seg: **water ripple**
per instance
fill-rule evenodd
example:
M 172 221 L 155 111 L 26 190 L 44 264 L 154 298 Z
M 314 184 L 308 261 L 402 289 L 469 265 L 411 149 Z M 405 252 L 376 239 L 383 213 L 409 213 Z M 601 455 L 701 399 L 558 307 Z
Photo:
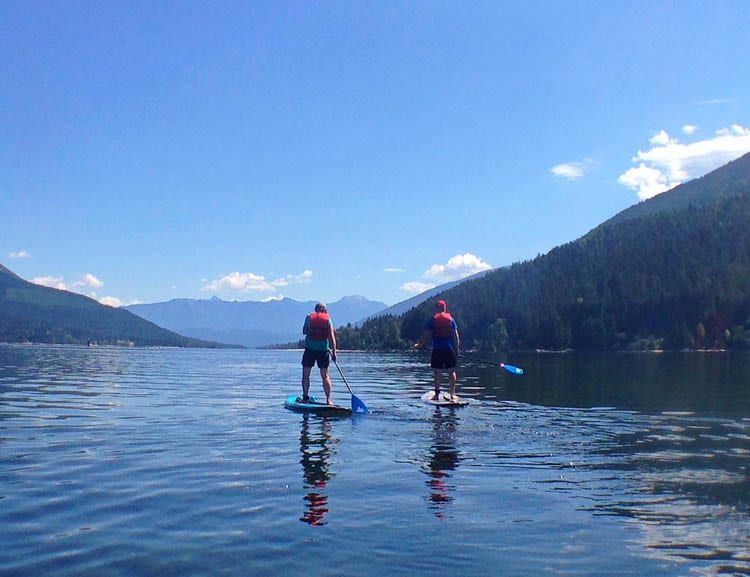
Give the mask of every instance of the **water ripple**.
M 421 404 L 418 395 L 431 388 L 431 373 L 421 358 L 401 355 L 342 354 L 340 362 L 357 395 L 367 402 L 372 414 L 348 419 L 326 419 L 283 411 L 282 398 L 300 387 L 299 353 L 294 351 L 202 351 L 0 346 L 0 536 L 5 546 L 0 553 L 1 575 L 283 575 L 304 573 L 362 575 L 486 575 L 489 567 L 502 567 L 503 575 L 750 575 L 749 498 L 750 418 L 688 410 L 641 411 L 607 402 L 600 394 L 587 403 L 544 403 L 510 393 L 520 380 L 482 369 L 462 368 L 461 394 L 472 402 L 467 408 L 446 410 Z M 349 394 L 337 378 L 333 395 L 346 404 Z

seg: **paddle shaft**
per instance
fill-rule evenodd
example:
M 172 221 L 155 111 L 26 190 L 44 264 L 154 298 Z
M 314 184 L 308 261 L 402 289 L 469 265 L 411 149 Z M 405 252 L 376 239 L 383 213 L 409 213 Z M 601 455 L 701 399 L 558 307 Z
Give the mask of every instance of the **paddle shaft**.
M 350 393 L 352 401 L 352 410 L 356 413 L 358 409 L 367 414 L 369 410 L 363 401 L 356 396 L 353 392 L 345 376 L 336 359 L 333 357 L 333 361 L 337 368 L 346 386 Z
M 352 390 L 337 361 L 338 360 L 334 360 L 334 364 L 335 364 L 345 384 L 351 395 L 355 395 L 354 394 Z
M 503 363 L 498 363 L 461 354 L 460 353 L 459 357 L 463 358 L 477 362 L 484 363 L 489 365 L 498 366 L 514 374 L 523 374 L 523 369 L 510 365 Z

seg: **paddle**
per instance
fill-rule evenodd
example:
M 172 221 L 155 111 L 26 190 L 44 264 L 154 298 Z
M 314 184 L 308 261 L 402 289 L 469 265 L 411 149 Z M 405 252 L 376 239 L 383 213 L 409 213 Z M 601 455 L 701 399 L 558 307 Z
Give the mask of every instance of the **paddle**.
M 336 366 L 351 395 L 351 406 L 353 412 L 359 412 L 368 413 L 369 411 L 365 403 L 354 394 L 336 359 L 333 359 Z
M 499 366 L 503 368 L 507 371 L 513 374 L 520 375 L 524 373 L 523 369 L 515 366 L 504 363 L 498 363 L 481 359 L 476 358 L 460 354 L 459 356 L 462 358 L 495 366 Z

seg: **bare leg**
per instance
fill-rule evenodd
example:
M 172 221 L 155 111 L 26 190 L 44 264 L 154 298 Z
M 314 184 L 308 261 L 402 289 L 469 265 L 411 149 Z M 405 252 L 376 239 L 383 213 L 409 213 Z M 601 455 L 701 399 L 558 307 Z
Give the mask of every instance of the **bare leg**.
M 307 399 L 309 395 L 310 381 L 310 376 L 312 367 L 303 367 L 302 384 L 303 398 Z
M 436 369 L 433 371 L 434 391 L 434 395 L 433 400 L 439 400 L 440 393 L 441 379 L 441 371 Z
M 455 369 L 451 369 L 449 374 L 450 390 L 450 394 L 452 398 L 456 397 L 457 374 Z
M 320 371 L 323 387 L 326 397 L 326 401 L 328 405 L 333 405 L 331 397 L 332 388 L 332 384 L 328 368 L 321 368 Z

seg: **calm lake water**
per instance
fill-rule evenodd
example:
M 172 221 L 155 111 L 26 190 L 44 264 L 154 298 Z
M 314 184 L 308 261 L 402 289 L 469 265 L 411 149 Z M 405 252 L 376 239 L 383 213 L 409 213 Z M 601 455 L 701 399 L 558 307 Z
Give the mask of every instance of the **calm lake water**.
M 282 409 L 283 397 L 299 391 L 301 352 L 99 348 L 0 345 L 0 576 L 285 576 L 290 575 L 435 576 L 638 576 L 750 575 L 750 356 L 734 354 L 530 355 L 506 359 L 527 371 L 518 377 L 495 367 L 464 361 L 460 370 L 461 394 L 472 401 L 469 407 L 445 410 L 419 403 L 419 395 L 430 388 L 425 355 L 341 353 L 339 362 L 356 395 L 370 407 L 371 414 L 342 419 L 305 416 Z M 334 398 L 347 405 L 350 395 L 334 370 Z M 314 373 L 313 394 L 321 392 L 319 377 Z

